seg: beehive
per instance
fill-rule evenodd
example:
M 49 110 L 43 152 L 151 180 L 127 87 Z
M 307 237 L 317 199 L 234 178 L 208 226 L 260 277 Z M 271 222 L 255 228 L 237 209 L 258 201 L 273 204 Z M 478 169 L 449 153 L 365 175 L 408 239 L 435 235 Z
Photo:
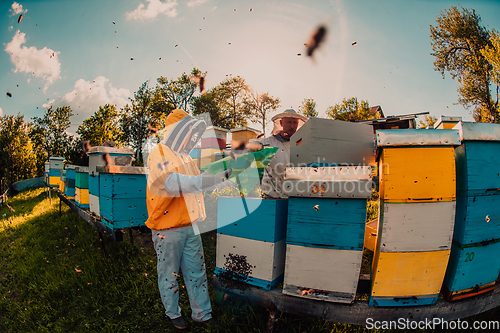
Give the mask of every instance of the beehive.
M 99 200 L 100 214 L 103 223 L 112 229 L 119 229 L 144 225 L 148 218 L 146 199 L 146 189 L 147 185 L 146 172 L 146 168 L 138 167 L 110 165 L 107 170 L 102 166 L 97 166 L 96 169 L 99 173 L 100 181 L 100 191 Z
M 60 170 L 63 169 L 64 161 L 64 157 L 50 157 L 49 162 L 49 164 L 48 185 L 53 188 L 59 188 L 60 176 Z
M 343 303 L 350 303 L 354 300 L 358 283 L 362 259 L 366 214 L 366 199 L 372 195 L 372 172 L 370 164 L 374 162 L 375 147 L 373 130 L 369 125 L 322 119 L 311 119 L 291 137 L 291 163 L 285 170 L 284 191 L 289 197 L 286 258 L 283 293 L 299 297 Z
M 377 231 L 377 239 L 372 267 L 372 287 L 369 306 L 410 306 L 434 304 L 437 300 L 445 274 L 452 242 L 456 203 L 454 146 L 460 143 L 457 130 L 407 130 L 377 130 L 378 157 L 380 174 L 380 207 Z
M 64 192 L 66 197 L 69 199 L 74 199 L 75 197 L 75 179 L 76 175 L 75 170 L 75 165 L 69 165 L 66 165 L 66 177 L 65 188 Z
M 339 302 L 351 303 L 354 299 L 359 277 L 363 251 L 364 234 L 366 211 L 366 199 L 326 198 L 304 198 L 290 197 L 288 211 L 287 242 L 285 277 L 283 293 L 295 296 Z
M 264 289 L 269 290 L 283 279 L 285 259 L 285 243 L 287 208 L 287 199 L 271 199 L 228 197 L 219 197 L 218 201 L 217 230 L 217 245 L 216 268 L 215 273 L 221 278 L 238 280 Z
M 88 193 L 89 180 L 88 167 L 80 166 L 75 166 L 75 204 L 82 208 L 89 208 L 89 191 Z
M 448 300 L 454 300 L 461 299 L 492 290 L 500 272 L 500 171 L 500 124 L 460 122 L 455 128 L 460 132 L 462 144 L 455 149 L 457 185 L 457 206 L 452 249 L 449 266 L 447 270 L 443 288 L 443 293 Z
M 90 151 L 88 152 L 89 160 L 89 205 L 90 211 L 98 216 L 100 215 L 99 202 L 99 173 L 96 169 L 97 166 L 104 166 L 106 163 L 102 156 L 106 153 L 109 157 L 110 164 L 115 164 L 116 159 L 122 157 L 133 157 L 134 153 L 132 149 L 119 148 L 98 146 L 90 147 Z
M 229 130 L 214 126 L 208 126 L 205 132 L 202 137 L 200 144 L 202 148 L 206 148 L 225 149 L 226 145 L 227 134 Z
M 243 127 L 239 128 L 233 129 L 231 131 L 233 141 L 242 142 L 247 142 L 252 139 L 255 139 L 260 133 L 261 132 L 257 130 L 249 127 Z

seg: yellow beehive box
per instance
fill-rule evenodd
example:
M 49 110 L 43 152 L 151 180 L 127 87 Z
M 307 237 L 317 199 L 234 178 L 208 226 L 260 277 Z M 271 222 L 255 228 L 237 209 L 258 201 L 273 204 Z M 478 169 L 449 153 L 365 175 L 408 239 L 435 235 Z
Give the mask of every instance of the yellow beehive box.
M 232 140 L 240 142 L 247 142 L 252 139 L 255 139 L 260 133 L 261 132 L 257 130 L 246 126 L 244 127 L 233 129 L 231 130 L 232 136 Z
M 379 159 L 380 181 L 380 197 L 386 202 L 422 202 L 445 201 L 452 201 L 456 199 L 456 186 L 454 147 L 398 147 L 396 148 L 384 148 L 380 154 Z
M 377 238 L 377 233 L 378 219 L 376 219 L 366 223 L 365 228 L 364 244 L 364 248 L 366 248 L 372 251 L 375 251 L 376 242 Z
M 373 263 L 372 280 L 372 296 L 377 297 L 418 297 L 422 295 L 438 295 L 440 291 L 445 274 L 447 265 L 442 263 L 447 263 L 450 255 L 450 250 L 443 251 L 409 252 L 376 252 Z
M 81 205 L 89 205 L 89 194 L 88 189 L 85 189 L 75 188 L 75 201 Z
M 49 185 L 57 187 L 59 186 L 60 178 L 61 177 L 51 176 L 49 178 Z

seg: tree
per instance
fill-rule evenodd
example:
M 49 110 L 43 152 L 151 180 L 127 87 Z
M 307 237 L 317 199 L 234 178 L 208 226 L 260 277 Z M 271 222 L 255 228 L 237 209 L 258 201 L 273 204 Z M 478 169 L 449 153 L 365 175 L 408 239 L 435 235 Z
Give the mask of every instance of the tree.
M 210 114 L 213 125 L 228 129 L 231 129 L 247 125 L 246 117 L 250 116 L 244 102 L 247 97 L 248 86 L 243 78 L 237 77 L 226 79 L 210 90 L 205 94 L 193 98 L 192 102 L 193 112 L 193 116 L 207 112 Z
M 164 112 L 168 113 L 175 109 L 181 109 L 189 113 L 188 107 L 191 105 L 191 100 L 196 90 L 197 84 L 184 72 L 181 76 L 174 80 L 173 79 L 169 81 L 166 77 L 160 76 L 157 80 L 157 84 L 153 94 L 153 107 L 156 112 Z M 203 73 L 198 69 L 194 67 L 190 75 L 197 76 L 205 75 L 207 73 Z
M 128 145 L 135 149 L 137 157 L 136 164 L 143 165 L 142 145 L 149 136 L 148 124 L 156 128 L 161 127 L 161 123 L 171 110 L 163 111 L 154 106 L 154 100 L 153 102 L 154 93 L 152 89 L 148 88 L 148 81 L 145 81 L 134 94 L 134 98 L 130 99 L 131 103 L 122 108 L 119 114 L 119 127 L 122 134 L 120 140 L 124 145 Z
M 112 141 L 120 145 L 120 141 L 122 134 L 119 128 L 119 120 L 117 111 L 115 105 L 107 104 L 99 107 L 99 110 L 94 113 L 91 117 L 84 120 L 82 124 L 78 127 L 77 132 L 80 136 L 81 140 L 90 140 L 90 144 L 93 146 L 101 146 L 106 141 Z
M 423 128 L 421 129 L 430 128 L 430 129 L 434 128 L 434 124 L 437 122 L 437 118 L 433 116 L 429 115 L 425 115 L 424 120 L 420 120 L 418 126 L 418 128 Z
M 299 113 L 308 118 L 313 118 L 318 117 L 318 113 L 316 110 L 316 102 L 311 98 L 305 98 L 302 103 L 302 104 L 299 108 Z
M 485 48 L 481 50 L 482 55 L 484 56 L 487 61 L 491 64 L 492 68 L 492 79 L 495 84 L 496 82 L 496 102 L 495 106 L 497 110 L 497 115 L 499 111 L 499 98 L 500 76 L 500 36 L 498 32 L 494 29 L 491 33 L 490 40 L 491 46 L 489 45 L 485 46 Z
M 448 10 L 444 10 L 436 20 L 437 26 L 430 26 L 432 51 L 431 55 L 435 57 L 434 63 L 434 69 L 440 72 L 445 78 L 445 72 L 449 72 L 452 78 L 458 80 L 459 103 L 466 107 L 474 106 L 476 111 L 483 109 L 489 113 L 491 122 L 495 122 L 496 112 L 490 91 L 491 75 L 492 67 L 480 50 L 490 45 L 488 29 L 480 25 L 481 17 L 472 9 L 464 9 L 462 6 L 461 11 L 455 6 Z
M 369 105 L 368 101 L 363 101 L 363 100 L 359 103 L 357 98 L 353 97 L 347 99 L 343 99 L 341 103 L 333 106 L 329 106 L 326 111 L 327 116 L 333 119 L 347 121 L 355 121 L 371 119 L 375 119 L 376 115 L 371 114 Z
M 268 114 L 274 111 L 280 106 L 280 99 L 271 97 L 268 92 L 262 94 L 249 90 L 247 95 L 243 102 L 246 113 L 250 116 L 251 120 L 256 122 L 262 125 L 264 136 L 265 134 L 265 130 Z
M 31 178 L 36 176 L 36 156 L 33 150 L 33 145 L 29 137 L 30 125 L 24 122 L 24 117 L 19 114 L 17 116 L 7 115 L 0 118 L 0 178 L 4 187 L 0 189 L 3 194 L 6 188 L 10 188 L 11 184 L 17 181 Z
M 72 137 L 65 132 L 71 124 L 70 117 L 73 116 L 73 112 L 69 106 L 64 106 L 54 109 L 51 105 L 45 112 L 42 118 L 37 117 L 33 117 L 33 124 L 32 129 L 30 132 L 30 137 L 34 144 L 45 152 L 47 159 L 53 156 L 67 157 L 66 155 L 69 144 L 72 140 Z

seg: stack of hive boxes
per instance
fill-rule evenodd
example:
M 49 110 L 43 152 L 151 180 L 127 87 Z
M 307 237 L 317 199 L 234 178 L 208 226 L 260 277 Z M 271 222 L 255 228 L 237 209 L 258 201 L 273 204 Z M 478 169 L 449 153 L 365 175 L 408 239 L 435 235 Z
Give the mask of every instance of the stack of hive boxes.
M 372 269 L 372 288 L 369 306 L 408 306 L 434 304 L 437 300 L 444 277 L 450 253 L 454 222 L 456 198 L 456 188 L 454 146 L 461 144 L 457 130 L 394 129 L 377 131 L 377 138 L 380 179 L 380 205 L 377 238 Z
M 64 192 L 67 198 L 70 199 L 74 199 L 75 197 L 75 179 L 76 175 L 75 170 L 75 165 L 68 164 L 67 166 L 66 164 L 66 175 L 65 188 Z
M 284 192 L 288 194 L 288 216 L 286 240 L 286 260 L 283 293 L 299 297 L 343 303 L 351 303 L 355 297 L 362 261 L 367 199 L 372 195 L 372 165 L 375 159 L 375 137 L 371 125 L 324 119 L 314 118 L 304 124 L 290 139 L 291 150 L 290 165 L 286 168 L 283 186 Z
M 106 163 L 102 156 L 104 153 L 108 154 L 110 163 L 114 164 L 116 159 L 123 156 L 128 157 L 133 157 L 133 149 L 122 149 L 110 147 L 95 146 L 90 148 L 90 151 L 88 152 L 89 160 L 89 206 L 91 212 L 100 217 L 99 198 L 99 191 L 100 187 L 99 182 L 99 173 L 96 169 L 97 166 L 104 166 Z
M 89 180 L 88 167 L 84 166 L 75 166 L 75 204 L 82 208 L 89 208 L 89 189 L 88 191 L 89 184 Z
M 118 229 L 145 225 L 148 218 L 146 197 L 147 181 L 146 177 L 147 169 L 142 167 L 108 165 L 108 169 L 103 166 L 96 166 L 96 170 L 99 174 L 100 181 L 99 182 L 99 202 L 101 221 L 107 226 L 112 229 Z
M 60 176 L 60 170 L 63 169 L 64 165 L 64 157 L 50 157 L 49 162 L 49 181 L 48 183 L 50 187 L 55 188 L 59 188 Z
M 455 127 L 460 132 L 462 145 L 455 149 L 457 184 L 457 206 L 453 242 L 449 264 L 444 282 L 443 293 L 448 300 L 456 300 L 493 290 L 500 271 L 500 125 L 496 124 L 463 122 Z
M 287 199 L 272 199 L 229 197 L 219 197 L 218 202 L 217 227 L 217 244 L 216 267 L 215 272 L 223 281 L 232 280 L 243 282 L 268 290 L 283 280 L 287 207 Z
M 216 161 L 216 155 L 220 155 L 220 154 L 226 147 L 227 134 L 229 131 L 220 127 L 210 126 L 206 130 L 202 137 L 200 144 L 191 151 L 190 156 L 194 160 L 196 165 L 200 168 L 208 164 Z

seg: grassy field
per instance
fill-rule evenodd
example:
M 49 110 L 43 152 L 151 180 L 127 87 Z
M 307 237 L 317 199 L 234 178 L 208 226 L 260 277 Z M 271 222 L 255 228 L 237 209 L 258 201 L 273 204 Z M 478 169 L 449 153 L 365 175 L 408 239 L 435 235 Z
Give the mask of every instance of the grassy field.
M 107 256 L 100 251 L 97 231 L 63 204 L 61 217 L 59 214 L 59 199 L 48 199 L 42 188 L 22 192 L 8 200 L 13 212 L 4 205 L 0 211 L 0 332 L 172 332 L 176 330 L 166 318 L 157 287 L 156 259 L 149 232 L 133 231 L 133 243 L 126 231 L 122 242 L 105 242 Z M 214 303 L 215 295 L 213 288 L 209 289 L 215 316 L 220 320 L 221 326 L 217 328 L 208 328 L 191 320 L 188 298 L 181 278 L 179 278 L 181 307 L 192 332 L 265 332 L 269 313 L 266 309 L 229 298 L 220 305 Z M 275 332 L 363 332 L 368 330 L 361 326 L 333 323 L 281 313 L 275 327 Z M 215 266 L 215 231 L 203 234 L 208 279 L 211 279 Z M 498 320 L 498 311 L 493 310 L 468 320 Z

